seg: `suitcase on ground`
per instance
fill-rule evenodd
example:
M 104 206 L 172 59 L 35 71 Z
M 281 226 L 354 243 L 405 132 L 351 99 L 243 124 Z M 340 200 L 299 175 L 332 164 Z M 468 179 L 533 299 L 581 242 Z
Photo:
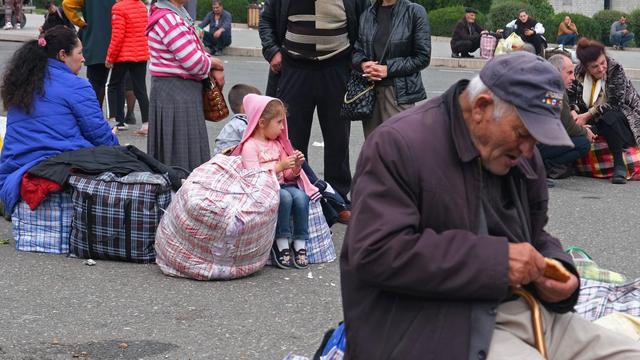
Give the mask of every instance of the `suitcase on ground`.
M 75 175 L 70 177 L 69 182 L 73 189 L 73 202 L 74 208 L 70 242 L 70 252 L 78 257 L 95 259 L 118 260 L 143 263 L 155 262 L 155 253 L 154 246 L 156 230 L 164 211 L 171 201 L 171 188 L 168 176 L 143 172 L 135 172 L 123 177 L 118 177 L 112 173 L 107 172 L 96 177 Z

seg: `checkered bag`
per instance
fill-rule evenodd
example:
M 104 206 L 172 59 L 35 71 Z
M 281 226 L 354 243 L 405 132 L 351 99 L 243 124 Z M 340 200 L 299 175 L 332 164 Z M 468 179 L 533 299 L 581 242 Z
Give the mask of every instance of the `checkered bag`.
M 495 36 L 488 34 L 482 34 L 480 40 L 480 57 L 484 59 L 490 59 L 494 56 L 494 52 L 498 42 L 498 40 Z
M 581 279 L 581 287 L 577 305 L 575 307 L 575 312 L 590 321 L 593 321 L 610 314 L 614 312 L 620 312 L 635 316 L 640 316 L 640 278 L 624 284 L 613 284 L 596 281 L 595 280 Z
M 627 282 L 626 277 L 622 274 L 609 270 L 601 268 L 595 263 L 587 252 L 581 248 L 576 246 L 571 246 L 565 250 L 571 256 L 575 266 L 581 278 L 586 279 L 594 280 L 602 282 L 620 284 Z
M 613 175 L 613 157 L 609 150 L 604 136 L 599 135 L 594 143 L 592 143 L 590 151 L 582 158 L 577 160 L 576 165 L 576 173 L 579 175 L 600 178 L 611 178 Z M 636 180 L 640 180 L 640 149 L 636 147 L 631 147 L 624 150 L 624 159 L 627 170 L 627 179 Z
M 244 169 L 239 156 L 226 156 L 219 154 L 206 163 L 195 169 L 177 193 L 159 225 L 156 235 L 156 261 L 165 275 L 193 278 L 199 280 L 225 280 L 247 276 L 261 269 L 266 263 L 274 239 L 279 201 L 279 185 L 273 174 L 258 168 Z
M 49 194 L 39 205 L 35 210 L 31 210 L 26 202 L 20 201 L 15 208 L 12 215 L 12 228 L 13 236 L 16 242 L 16 247 L 17 251 L 39 252 L 59 254 L 67 254 L 69 251 L 69 239 L 71 231 L 71 227 L 73 211 L 73 205 L 70 193 L 64 192 L 55 192 Z
M 171 201 L 171 188 L 168 176 L 146 172 L 135 172 L 123 177 L 118 177 L 112 173 L 106 172 L 96 177 L 82 176 L 70 176 L 69 183 L 73 189 L 73 201 L 74 209 L 70 245 L 70 252 L 81 258 L 116 260 L 144 263 L 154 262 L 155 256 L 154 245 L 156 229 L 163 213 Z
M 309 263 L 325 263 L 334 261 L 336 258 L 335 248 L 332 240 L 331 231 L 324 216 L 320 200 L 311 201 L 309 207 L 309 238 L 306 242 L 307 255 Z

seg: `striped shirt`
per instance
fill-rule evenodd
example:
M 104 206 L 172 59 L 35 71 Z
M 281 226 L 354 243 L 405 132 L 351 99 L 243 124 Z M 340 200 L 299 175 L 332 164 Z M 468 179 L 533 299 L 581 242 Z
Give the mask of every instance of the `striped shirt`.
M 195 80 L 201 80 L 208 76 L 211 65 L 211 61 L 205 50 L 194 29 L 186 25 L 182 18 L 172 12 L 166 12 L 154 25 L 148 34 L 148 39 L 150 54 L 149 72 L 153 76 L 167 77 L 172 76 Z
M 320 1 L 306 0 L 297 0 L 291 2 L 289 7 L 287 29 L 283 46 L 288 55 L 294 58 L 309 60 L 325 60 L 345 53 L 350 47 L 347 24 L 347 18 L 343 0 L 324 0 Z

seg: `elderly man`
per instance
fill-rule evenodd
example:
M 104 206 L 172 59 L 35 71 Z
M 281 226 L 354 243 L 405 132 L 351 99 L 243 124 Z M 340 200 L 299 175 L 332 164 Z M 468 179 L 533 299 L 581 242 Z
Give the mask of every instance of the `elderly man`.
M 628 26 L 627 21 L 625 16 L 621 16 L 619 20 L 612 23 L 610 31 L 610 41 L 615 49 L 620 50 L 624 50 L 628 43 L 634 39 L 634 33 L 629 31 L 627 28 Z
M 467 7 L 463 18 L 458 21 L 454 30 L 450 43 L 453 58 L 472 58 L 475 57 L 469 53 L 476 51 L 480 46 L 480 36 L 488 32 L 477 24 L 476 20 L 476 16 L 478 12 L 475 8 Z
M 570 312 L 578 298 L 579 280 L 570 256 L 564 253 L 560 242 L 545 231 L 548 197 L 541 158 L 535 147 L 536 142 L 559 146 L 573 146 L 559 119 L 564 88 L 559 72 L 544 59 L 525 52 L 516 52 L 491 59 L 475 79 L 459 81 L 442 95 L 392 118 L 380 126 L 364 144 L 354 177 L 352 218 L 345 239 L 341 256 L 341 282 L 347 338 L 347 356 L 351 359 L 439 359 L 456 360 L 479 359 L 543 359 L 535 350 L 530 311 L 524 301 L 511 295 L 510 287 L 524 287 L 540 301 L 549 358 L 557 360 L 608 359 L 640 359 L 640 345 L 591 323 Z M 544 276 L 545 257 L 559 260 L 571 274 L 565 283 Z
M 203 33 L 203 41 L 204 45 L 210 48 L 213 55 L 217 55 L 221 53 L 223 49 L 231 44 L 231 38 L 232 16 L 228 11 L 224 10 L 221 0 L 212 0 L 212 11 L 208 13 L 199 25 L 199 27 L 204 29 L 208 25 L 210 30 Z
M 576 160 L 586 155 L 590 148 L 590 142 L 594 141 L 595 137 L 588 124 L 583 126 L 577 124 L 573 117 L 578 115 L 570 110 L 568 98 L 565 91 L 562 102 L 561 116 L 560 117 L 564 127 L 570 137 L 574 147 L 551 146 L 543 144 L 538 144 L 538 148 L 542 157 L 548 177 L 554 179 L 567 177 L 571 175 L 573 171 L 573 165 Z M 565 89 L 570 89 L 575 79 L 574 70 L 574 65 L 569 57 L 561 54 L 557 54 L 549 58 L 549 62 L 559 71 L 562 77 Z

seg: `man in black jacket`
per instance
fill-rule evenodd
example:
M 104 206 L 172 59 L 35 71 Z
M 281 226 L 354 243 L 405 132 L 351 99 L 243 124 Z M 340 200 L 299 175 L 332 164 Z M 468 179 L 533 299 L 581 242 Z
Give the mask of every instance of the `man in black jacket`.
M 478 12 L 476 9 L 469 7 L 465 9 L 465 15 L 462 19 L 458 21 L 455 28 L 450 42 L 453 58 L 472 58 L 475 57 L 469 53 L 476 51 L 480 46 L 480 36 L 488 32 L 478 25 L 476 21 L 476 16 Z
M 339 114 L 349 74 L 352 46 L 357 37 L 359 16 L 369 4 L 367 0 L 325 0 L 321 1 L 303 0 L 267 0 L 261 17 L 259 27 L 263 55 L 270 64 L 270 72 L 266 95 L 279 97 L 288 106 L 288 125 L 290 140 L 294 146 L 307 156 L 314 111 L 317 107 L 318 116 L 325 144 L 324 156 L 325 178 L 346 200 L 351 184 L 351 176 L 349 162 L 349 149 L 350 123 L 340 119 Z

